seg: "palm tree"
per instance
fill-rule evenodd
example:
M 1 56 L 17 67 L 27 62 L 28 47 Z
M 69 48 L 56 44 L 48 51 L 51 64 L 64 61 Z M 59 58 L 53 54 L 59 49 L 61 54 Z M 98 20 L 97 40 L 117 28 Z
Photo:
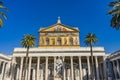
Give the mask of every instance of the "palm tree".
M 95 44 L 98 40 L 96 37 L 96 35 L 91 33 L 88 33 L 85 38 L 85 41 L 84 41 L 86 45 L 89 45 L 90 46 L 91 58 L 92 70 L 91 75 L 92 73 L 92 80 L 94 80 L 94 66 L 93 55 L 93 51 L 92 46 L 94 42 Z
M 113 8 L 107 12 L 107 15 L 112 15 L 111 24 L 111 26 L 117 30 L 120 28 L 120 0 L 115 1 L 111 2 L 110 2 L 108 6 Z
M 3 23 L 3 18 L 6 19 L 7 19 L 7 15 L 3 12 L 0 11 L 0 26 L 1 28 L 4 24 Z M 5 11 L 9 11 L 8 8 L 7 8 L 3 6 L 3 2 L 1 0 L 0 2 L 0 9 L 4 9 Z
M 24 79 L 22 80 L 25 80 L 25 75 L 27 67 L 28 58 L 29 50 L 30 47 L 34 47 L 35 45 L 35 36 L 31 35 L 32 34 L 28 34 L 26 35 L 25 35 L 21 42 L 22 47 L 28 48 L 27 49 L 26 55 L 25 66 Z

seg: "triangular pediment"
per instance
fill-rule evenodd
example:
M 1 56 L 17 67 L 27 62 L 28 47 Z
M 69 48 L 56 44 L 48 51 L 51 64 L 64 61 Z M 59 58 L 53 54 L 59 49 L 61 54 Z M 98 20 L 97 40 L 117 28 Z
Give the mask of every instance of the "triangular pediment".
M 72 28 L 66 25 L 62 24 L 55 24 L 53 25 L 48 27 L 40 30 L 40 32 L 79 32 L 79 30 L 74 28 Z

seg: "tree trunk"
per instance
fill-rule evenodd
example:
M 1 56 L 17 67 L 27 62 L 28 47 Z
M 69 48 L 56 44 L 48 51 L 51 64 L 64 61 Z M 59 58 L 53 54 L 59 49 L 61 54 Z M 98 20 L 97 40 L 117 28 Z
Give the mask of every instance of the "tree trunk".
M 24 75 L 24 79 L 22 80 L 25 80 L 26 73 L 28 60 L 29 48 L 30 47 L 27 47 L 26 58 L 25 57 L 25 62 Z
M 92 73 L 92 80 L 94 80 L 94 64 L 93 55 L 92 44 L 90 44 L 91 57 L 92 70 L 91 75 Z

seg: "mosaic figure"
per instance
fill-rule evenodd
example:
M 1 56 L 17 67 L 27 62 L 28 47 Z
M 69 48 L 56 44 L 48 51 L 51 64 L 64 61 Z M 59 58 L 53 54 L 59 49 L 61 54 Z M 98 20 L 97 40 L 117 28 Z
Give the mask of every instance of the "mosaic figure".
M 64 45 L 68 44 L 67 43 L 67 38 L 64 38 Z
M 44 45 L 44 39 L 42 38 L 40 38 L 40 44 L 43 45 Z
M 77 44 L 78 46 L 78 38 L 75 38 L 74 42 L 76 46 Z

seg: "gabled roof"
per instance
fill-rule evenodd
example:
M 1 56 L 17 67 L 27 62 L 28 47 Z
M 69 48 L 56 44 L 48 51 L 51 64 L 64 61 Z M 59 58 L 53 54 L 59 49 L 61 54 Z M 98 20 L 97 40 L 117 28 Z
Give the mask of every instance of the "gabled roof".
M 78 28 L 72 28 L 64 24 L 58 23 L 53 25 L 52 25 L 46 28 L 40 29 L 39 32 L 79 32 Z M 55 30 L 59 27 L 63 28 L 62 29 L 62 30 L 59 31 Z

